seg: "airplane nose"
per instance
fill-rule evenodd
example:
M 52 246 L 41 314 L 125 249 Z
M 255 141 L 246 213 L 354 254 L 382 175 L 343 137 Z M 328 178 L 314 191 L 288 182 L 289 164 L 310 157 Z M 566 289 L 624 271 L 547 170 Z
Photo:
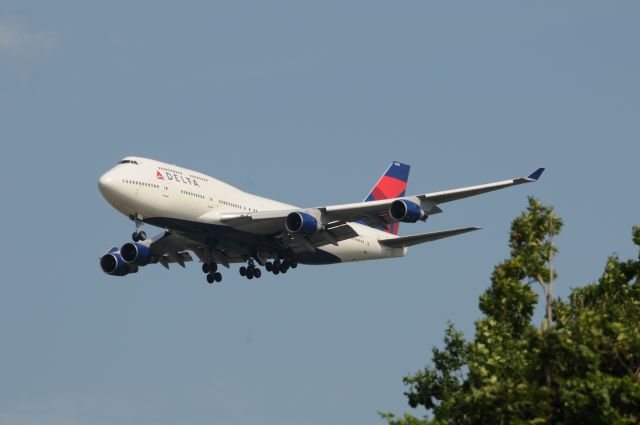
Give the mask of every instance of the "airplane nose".
M 105 197 L 112 193 L 114 185 L 114 181 L 113 176 L 111 172 L 107 172 L 100 177 L 98 181 L 98 186 L 100 191 Z

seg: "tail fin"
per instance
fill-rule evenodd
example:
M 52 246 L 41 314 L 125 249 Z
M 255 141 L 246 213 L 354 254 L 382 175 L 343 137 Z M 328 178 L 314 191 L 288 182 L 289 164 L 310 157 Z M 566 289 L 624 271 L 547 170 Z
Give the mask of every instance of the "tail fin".
M 383 176 L 379 180 L 365 199 L 364 202 L 394 198 L 405 196 L 409 173 L 410 169 L 409 165 L 394 161 L 390 165 Z M 397 235 L 399 228 L 399 223 L 393 223 L 386 226 L 385 231 Z

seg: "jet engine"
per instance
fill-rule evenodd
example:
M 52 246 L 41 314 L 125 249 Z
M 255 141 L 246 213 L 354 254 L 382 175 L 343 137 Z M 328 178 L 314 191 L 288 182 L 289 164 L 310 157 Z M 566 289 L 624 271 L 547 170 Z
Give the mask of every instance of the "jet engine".
M 149 247 L 141 243 L 135 242 L 128 242 L 123 245 L 120 249 L 121 256 L 123 260 L 127 263 L 131 265 L 140 266 L 144 266 L 150 263 L 151 257 L 151 251 Z
M 135 273 L 138 271 L 138 267 L 134 265 L 131 265 L 124 261 L 120 253 L 117 248 L 113 248 L 109 252 L 100 257 L 100 265 L 102 270 L 107 274 L 117 276 L 124 276 L 130 273 Z
M 416 221 L 426 219 L 427 215 L 421 207 L 415 203 L 407 200 L 394 200 L 389 208 L 389 215 L 394 221 L 398 221 L 411 223 L 415 223 Z
M 286 230 L 290 233 L 294 233 L 311 234 L 316 232 L 322 228 L 321 224 L 320 224 L 316 218 L 309 214 L 304 212 L 292 212 L 286 217 L 285 226 Z

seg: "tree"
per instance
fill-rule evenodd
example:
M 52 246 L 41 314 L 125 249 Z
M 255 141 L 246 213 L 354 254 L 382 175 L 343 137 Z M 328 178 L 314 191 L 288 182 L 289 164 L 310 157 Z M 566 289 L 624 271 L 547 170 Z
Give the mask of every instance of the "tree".
M 491 277 L 491 285 L 480 298 L 479 306 L 483 316 L 476 322 L 474 339 L 468 342 L 451 322 L 445 332 L 443 349 L 434 348 L 430 365 L 403 380 L 408 389 L 405 393 L 412 408 L 422 406 L 430 412 L 430 416 L 419 419 L 407 413 L 401 418 L 387 412 L 380 415 L 391 425 L 483 424 L 639 424 L 640 417 L 640 259 L 623 261 L 614 256 L 609 258 L 603 275 L 598 282 L 573 290 L 567 301 L 552 298 L 552 287 L 556 276 L 553 267 L 553 258 L 557 251 L 552 241 L 562 228 L 562 221 L 551 208 L 530 197 L 527 209 L 512 222 L 509 244 L 510 257 L 495 267 Z M 532 325 L 532 316 L 539 297 L 531 287 L 536 282 L 542 287 L 545 303 L 545 319 L 541 328 Z M 633 242 L 640 247 L 640 227 L 634 227 Z

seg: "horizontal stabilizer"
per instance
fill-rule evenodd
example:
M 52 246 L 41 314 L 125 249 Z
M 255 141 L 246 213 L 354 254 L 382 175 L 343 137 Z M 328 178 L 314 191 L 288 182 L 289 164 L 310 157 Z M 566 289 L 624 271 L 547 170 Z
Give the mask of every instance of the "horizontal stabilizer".
M 386 239 L 379 241 L 381 245 L 393 248 L 402 248 L 449 237 L 481 229 L 478 227 L 466 227 L 464 228 L 459 228 L 436 232 L 426 233 L 408 236 Z

